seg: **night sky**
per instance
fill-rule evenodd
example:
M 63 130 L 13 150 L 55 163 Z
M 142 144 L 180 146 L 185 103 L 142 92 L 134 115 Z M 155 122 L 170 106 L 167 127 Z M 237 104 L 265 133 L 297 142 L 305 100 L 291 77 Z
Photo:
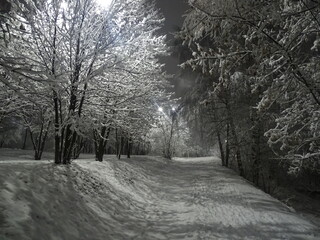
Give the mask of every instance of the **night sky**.
M 165 19 L 165 24 L 164 29 L 163 27 L 164 32 L 168 33 L 171 32 L 175 30 L 175 26 L 177 26 L 181 27 L 183 21 L 183 17 L 182 16 L 188 8 L 187 1 L 188 0 L 157 0 L 156 2 L 161 12 L 164 16 L 166 20 Z
M 188 8 L 187 0 L 157 0 L 156 2 L 158 7 L 159 7 L 161 13 L 164 15 L 165 19 L 164 27 L 162 29 L 161 33 L 166 34 L 168 35 L 167 39 L 170 45 L 170 40 L 172 40 L 172 33 L 177 30 L 177 27 L 181 27 L 183 22 L 183 16 L 185 12 Z M 166 71 L 171 74 L 177 73 L 178 70 L 179 72 L 179 67 L 177 66 L 179 63 L 178 59 L 172 56 L 170 56 L 163 59 L 162 60 L 166 65 Z

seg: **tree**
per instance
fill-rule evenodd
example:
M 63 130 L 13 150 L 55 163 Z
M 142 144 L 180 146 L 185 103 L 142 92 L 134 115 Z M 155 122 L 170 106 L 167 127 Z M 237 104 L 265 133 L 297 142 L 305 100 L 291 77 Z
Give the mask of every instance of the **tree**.
M 313 1 L 250 1 L 219 1 L 195 0 L 190 2 L 191 10 L 187 15 L 183 28 L 179 35 L 185 45 L 189 47 L 192 55 L 182 66 L 189 66 L 195 70 L 199 70 L 208 77 L 212 79 L 212 88 L 209 88 L 203 100 L 211 104 L 218 100 L 224 104 L 227 120 L 225 125 L 231 138 L 231 149 L 235 154 L 238 164 L 238 169 L 242 176 L 245 168 L 249 170 L 243 175 L 251 176 L 256 184 L 269 179 L 271 170 L 266 167 L 272 155 L 266 145 L 267 141 L 279 157 L 291 161 L 296 166 L 302 166 L 306 159 L 314 163 L 316 157 L 319 153 L 318 149 L 319 143 L 317 123 L 317 113 L 319 109 L 319 83 L 316 79 L 318 73 L 317 54 L 319 39 L 319 1 Z M 223 150 L 221 134 L 217 131 L 221 152 L 223 157 Z M 248 124 L 238 120 L 247 119 Z M 318 166 L 311 164 L 314 171 Z M 247 132 L 251 134 L 247 136 L 242 134 Z M 215 108 L 221 104 L 213 104 Z M 246 163 L 242 171 L 241 166 Z
M 172 157 L 177 155 L 182 156 L 186 152 L 187 136 L 189 134 L 186 134 L 187 130 L 186 124 L 183 122 L 179 113 L 183 107 L 183 105 L 179 105 L 179 106 L 168 109 L 160 107 L 158 109 L 158 113 L 157 120 L 153 127 L 150 130 L 149 137 L 151 140 L 151 146 L 153 154 L 160 154 L 164 157 L 168 159 L 172 159 Z M 162 104 L 170 105 L 170 101 L 169 101 Z M 171 103 L 172 106 L 172 100 Z
M 25 107 L 15 115 L 21 118 L 22 123 L 29 133 L 32 145 L 35 153 L 34 158 L 36 160 L 41 160 L 42 154 L 49 134 L 52 121 L 52 113 L 46 106 L 34 105 L 25 106 Z
M 55 148 L 55 163 L 69 163 L 80 136 L 87 132 L 92 124 L 99 124 L 96 119 L 105 119 L 105 112 L 119 104 L 126 102 L 131 97 L 126 97 L 126 91 L 131 92 L 132 81 L 140 79 L 134 87 L 156 85 L 155 81 L 163 81 L 161 71 L 161 65 L 157 63 L 157 56 L 164 53 L 166 49 L 163 36 L 156 36 L 155 32 L 163 20 L 157 16 L 157 11 L 153 9 L 154 5 L 149 5 L 143 1 L 121 0 L 112 4 L 109 9 L 101 11 L 93 0 L 75 1 L 52 0 L 34 3 L 32 2 L 23 7 L 21 1 L 13 1 L 14 8 L 18 9 L 12 17 L 24 22 L 23 29 L 13 26 L 10 35 L 15 36 L 11 41 L 1 45 L 3 52 L 0 59 L 0 66 L 12 81 L 8 86 L 31 101 L 31 94 L 42 92 L 45 100 L 52 106 L 54 118 Z M 97 117 L 92 121 L 86 122 L 82 120 L 89 120 L 88 116 L 93 114 Z M 101 125 L 106 125 L 104 120 Z

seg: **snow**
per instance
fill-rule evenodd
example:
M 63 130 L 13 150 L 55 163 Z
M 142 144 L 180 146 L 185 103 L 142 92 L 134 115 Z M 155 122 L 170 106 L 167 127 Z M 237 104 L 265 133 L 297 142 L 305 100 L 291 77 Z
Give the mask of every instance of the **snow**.
M 178 158 L 168 162 L 158 157 L 135 156 L 131 159 L 118 160 L 112 156 L 107 156 L 107 161 L 96 162 L 89 158 L 75 161 L 70 166 L 57 166 L 47 161 L 34 161 L 15 158 L 8 159 L 2 154 L 0 161 L 0 239 L 31 239 L 35 240 L 40 239 L 141 239 L 320 239 L 319 229 L 287 206 L 256 188 L 229 169 L 221 167 L 217 158 Z

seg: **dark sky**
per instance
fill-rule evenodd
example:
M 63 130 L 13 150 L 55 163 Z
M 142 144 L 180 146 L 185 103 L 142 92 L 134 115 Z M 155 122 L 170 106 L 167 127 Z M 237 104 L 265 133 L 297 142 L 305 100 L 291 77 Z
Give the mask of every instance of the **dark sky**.
M 183 21 L 183 17 L 182 16 L 187 9 L 188 9 L 187 0 L 156 0 L 157 5 L 164 16 L 165 18 L 165 25 L 163 29 L 164 33 L 169 33 L 175 30 L 175 26 L 177 26 L 181 27 Z
M 182 16 L 188 8 L 187 0 L 156 0 L 157 5 L 159 8 L 162 14 L 164 15 L 165 19 L 164 28 L 163 26 L 162 33 L 169 35 L 168 36 L 168 41 L 173 38 L 171 33 L 177 30 L 177 27 L 181 27 L 183 22 L 183 18 Z M 168 73 L 172 74 L 176 73 L 179 69 L 177 65 L 179 64 L 179 60 L 174 57 L 170 56 L 162 60 L 166 65 L 166 69 Z

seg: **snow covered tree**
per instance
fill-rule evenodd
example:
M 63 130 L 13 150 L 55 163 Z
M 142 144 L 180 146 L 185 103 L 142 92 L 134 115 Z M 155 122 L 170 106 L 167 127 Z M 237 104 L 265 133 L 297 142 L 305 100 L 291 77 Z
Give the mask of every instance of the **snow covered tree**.
M 104 73 L 101 80 L 92 84 L 92 89 L 87 96 L 89 115 L 93 116 L 97 127 L 94 131 L 95 144 L 96 148 L 96 158 L 101 162 L 106 142 L 111 130 L 117 130 L 127 137 L 125 139 L 138 138 L 146 133 L 142 129 L 148 129 L 154 117 L 154 103 L 168 95 L 163 90 L 167 84 L 167 77 L 163 70 L 163 65 L 157 61 L 160 55 L 166 54 L 167 48 L 164 42 L 164 36 L 157 36 L 156 32 L 163 22 L 153 4 L 142 2 L 142 6 L 138 4 L 130 5 L 126 11 L 132 14 L 134 22 L 130 24 L 123 29 L 126 33 L 117 54 L 118 59 L 114 66 Z M 119 143 L 121 149 L 123 144 Z M 91 107 L 96 105 L 96 109 Z M 140 13 L 143 8 L 143 14 Z
M 55 146 L 55 163 L 69 163 L 79 136 L 87 132 L 95 120 L 90 121 L 88 113 L 94 111 L 94 115 L 100 120 L 104 118 L 105 110 L 105 104 L 117 108 L 117 104 L 125 102 L 131 98 L 125 96 L 130 93 L 130 81 L 141 79 L 134 87 L 136 92 L 143 86 L 155 85 L 155 81 L 165 81 L 161 76 L 161 66 L 157 61 L 157 56 L 164 53 L 166 49 L 163 36 L 156 36 L 155 33 L 162 21 L 153 5 L 143 0 L 138 1 L 124 0 L 115 2 L 107 9 L 101 10 L 93 0 L 80 0 L 74 1 L 53 0 L 49 1 L 31 2 L 26 6 L 19 1 L 12 1 L 13 7 L 17 10 L 11 18 L 24 23 L 22 28 L 13 27 L 10 34 L 15 37 L 1 45 L 2 53 L 0 59 L 0 66 L 13 82 L 9 87 L 24 96 L 33 92 L 37 94 L 44 92 L 43 97 L 52 106 L 54 118 Z
M 156 154 L 161 154 L 164 158 L 170 159 L 177 154 L 177 149 L 181 150 L 186 148 L 183 147 L 186 143 L 187 138 L 185 132 L 187 128 L 185 123 L 182 120 L 180 116 L 180 112 L 182 108 L 182 105 L 168 109 L 159 106 L 157 120 L 154 125 L 152 129 L 150 129 L 149 137 L 151 141 L 152 152 Z M 179 152 L 180 156 L 184 153 Z M 170 105 L 169 101 L 167 104 Z
M 25 105 L 24 108 L 19 111 L 16 115 L 21 120 L 21 124 L 26 128 L 30 136 L 31 141 L 34 151 L 34 160 L 40 160 L 42 156 L 46 142 L 48 138 L 52 123 L 52 112 L 50 108 L 48 109 L 46 105 L 33 105 Z
M 259 179 L 269 179 L 269 177 L 260 177 L 259 171 L 268 163 L 262 161 L 262 147 L 266 148 L 266 136 L 270 145 L 279 157 L 294 162 L 294 166 L 302 166 L 308 158 L 314 171 L 319 167 L 315 164 L 318 153 L 319 139 L 317 124 L 319 105 L 318 59 L 317 55 L 319 39 L 319 1 L 313 1 L 260 1 L 221 1 L 194 0 L 189 1 L 191 9 L 186 17 L 183 29 L 179 34 L 185 45 L 189 47 L 192 55 L 182 66 L 189 66 L 212 78 L 212 88 L 207 89 L 207 96 L 202 99 L 210 103 L 217 100 L 222 101 L 226 109 L 227 122 L 226 127 L 230 132 L 233 143 L 239 170 L 241 175 L 242 156 L 247 152 L 244 142 L 251 144 L 249 160 L 252 165 L 250 171 L 253 179 L 259 186 Z M 251 136 L 243 138 L 241 130 L 245 133 L 249 131 Z M 248 124 L 244 122 L 240 123 L 239 119 L 247 119 Z M 264 155 L 264 161 L 268 161 L 268 156 Z M 268 171 L 261 175 L 269 175 Z M 240 107 L 241 111 L 235 112 Z

